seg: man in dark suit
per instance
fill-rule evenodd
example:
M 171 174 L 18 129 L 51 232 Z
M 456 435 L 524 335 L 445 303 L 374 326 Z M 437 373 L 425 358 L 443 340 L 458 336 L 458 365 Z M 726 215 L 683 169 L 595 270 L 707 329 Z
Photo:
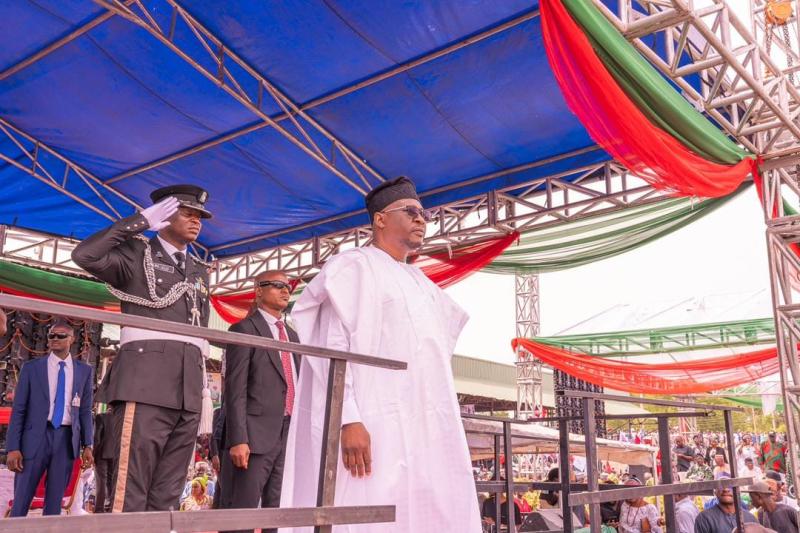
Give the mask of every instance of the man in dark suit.
M 111 404 L 114 447 L 119 452 L 115 470 L 112 512 L 162 510 L 178 507 L 201 418 L 202 393 L 205 386 L 205 358 L 208 354 L 208 342 L 204 339 L 123 326 L 120 336 L 121 343 L 103 390 L 105 401 Z M 111 292 L 120 299 L 123 313 L 207 327 L 209 313 L 208 264 L 188 255 L 188 246 L 196 240 L 202 227 L 202 220 L 212 216 L 205 206 L 207 191 L 192 185 L 174 185 L 151 192 L 153 205 L 83 240 L 72 252 L 74 262 L 107 284 Z M 147 229 L 159 234 L 149 239 L 140 234 Z
M 225 441 L 228 451 L 222 454 L 222 493 L 220 508 L 256 508 L 261 501 L 261 507 L 279 507 L 286 441 L 294 400 L 294 392 L 300 360 L 298 354 L 233 345 L 228 345 L 226 352 L 226 370 L 224 382 Z M 255 280 L 255 293 L 257 309 L 246 318 L 230 327 L 230 331 L 276 339 L 299 342 L 297 334 L 283 322 L 283 313 L 289 303 L 291 286 L 286 275 L 278 271 L 261 273 Z M 277 531 L 269 528 L 265 533 Z
M 58 321 L 48 331 L 49 355 L 29 361 L 23 365 L 15 393 L 7 439 L 7 463 L 9 470 L 15 472 L 14 497 L 11 517 L 26 516 L 40 479 L 46 472 L 44 515 L 60 515 L 62 499 L 72 471 L 74 460 L 82 455 L 84 466 L 92 465 L 93 424 L 91 412 L 93 388 L 93 371 L 90 366 L 72 358 L 69 350 L 74 338 L 73 328 L 67 323 Z

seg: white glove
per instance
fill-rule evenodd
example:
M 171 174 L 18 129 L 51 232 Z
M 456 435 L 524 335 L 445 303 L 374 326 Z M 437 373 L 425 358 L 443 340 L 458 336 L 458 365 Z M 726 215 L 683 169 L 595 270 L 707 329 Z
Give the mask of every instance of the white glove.
M 141 213 L 146 219 L 149 225 L 149 230 L 158 231 L 169 225 L 169 219 L 178 211 L 179 205 L 177 198 L 171 196 L 141 211 Z

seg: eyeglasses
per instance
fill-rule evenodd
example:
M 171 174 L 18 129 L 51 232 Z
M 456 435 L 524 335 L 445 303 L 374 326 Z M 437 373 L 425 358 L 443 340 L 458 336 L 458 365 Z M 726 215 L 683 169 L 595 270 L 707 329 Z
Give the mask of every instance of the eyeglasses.
M 71 335 L 64 333 L 49 333 L 47 336 L 48 339 L 52 340 L 56 339 L 63 340 L 69 337 Z
M 403 206 L 405 207 L 400 207 L 382 211 L 384 213 L 388 213 L 392 212 L 401 211 L 405 212 L 408 216 L 414 219 L 418 217 L 422 217 L 425 222 L 429 222 L 434 219 L 434 215 L 432 211 L 427 210 L 413 206 Z
M 290 292 L 292 291 L 292 287 L 290 283 L 279 281 L 274 281 L 269 280 L 265 281 L 261 281 L 257 283 L 259 287 L 272 287 L 276 288 L 280 290 L 286 289 Z

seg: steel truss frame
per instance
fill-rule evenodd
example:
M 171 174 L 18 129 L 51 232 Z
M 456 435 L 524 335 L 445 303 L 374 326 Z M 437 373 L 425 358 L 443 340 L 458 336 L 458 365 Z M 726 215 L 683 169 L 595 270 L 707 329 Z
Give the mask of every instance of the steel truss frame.
M 56 190 L 95 213 L 111 221 L 115 221 L 122 216 L 109 200 L 113 196 L 135 209 L 141 209 L 141 206 L 125 195 L 103 183 L 100 179 L 40 141 L 17 128 L 4 119 L 0 117 L 0 140 L 8 141 L 9 151 L 0 151 L 0 159 L 29 175 L 33 178 Z M 103 204 L 104 208 L 99 207 L 85 198 L 87 188 L 91 193 L 90 198 L 98 200 Z
M 797 245 L 800 241 L 800 216 L 786 215 L 783 210 L 783 201 L 790 195 L 794 196 L 794 206 L 799 192 L 796 177 L 781 167 L 764 172 L 765 217 L 767 224 L 767 243 L 778 350 L 780 361 L 780 377 L 789 442 L 789 454 L 792 468 L 794 487 L 800 487 L 800 456 L 797 451 L 800 440 L 800 370 L 798 345 L 800 338 L 800 259 Z
M 711 348 L 751 346 L 775 343 L 775 334 L 774 319 L 765 319 L 729 322 L 691 326 L 681 326 L 665 328 L 656 328 L 614 333 L 604 333 L 556 336 L 536 340 L 578 353 L 597 356 L 624 356 L 663 353 L 675 353 L 700 350 Z
M 779 59 L 769 54 L 764 45 L 758 42 L 750 28 L 734 14 L 724 0 L 713 0 L 713 5 L 695 9 L 693 0 L 620 0 L 619 14 L 611 13 L 600 0 L 591 0 L 628 40 L 657 68 L 680 88 L 688 100 L 705 113 L 748 150 L 769 158 L 800 151 L 800 124 L 796 121 L 800 108 L 800 91 L 789 82 L 787 72 L 780 66 Z M 643 39 L 652 36 L 664 37 L 666 49 L 665 57 L 651 46 L 653 39 Z
M 449 203 L 433 208 L 435 219 L 429 226 L 422 253 L 442 252 L 503 236 L 514 230 L 522 232 L 665 200 L 669 196 L 628 173 L 625 169 L 613 161 L 583 166 Z M 339 251 L 371 242 L 371 230 L 368 225 L 350 229 L 256 252 L 216 260 L 211 282 L 214 293 L 221 294 L 244 291 L 254 276 L 265 270 L 279 269 L 294 277 L 307 278 L 314 275 L 326 260 Z M 54 150 L 0 118 L 0 132 L 13 140 L 19 151 L 14 153 L 0 153 L 0 157 L 111 221 L 121 216 L 107 199 L 112 194 L 138 210 L 141 206 Z M 7 225 L 7 237 L 0 249 L 0 256 L 28 264 L 72 272 L 82 272 L 65 254 L 73 248 L 78 241 Z M 592 147 L 541 161 L 474 178 L 469 183 L 475 183 L 530 170 L 596 149 Z M 78 195 L 75 187 L 85 183 L 107 208 L 103 211 Z M 205 258 L 220 247 L 208 249 L 196 243 Z M 6 246 L 14 239 L 27 243 L 24 248 Z M 256 240 L 300 229 L 293 228 L 284 232 L 252 238 Z M 426 193 L 423 197 L 439 193 L 445 189 L 437 189 Z M 358 213 L 349 213 L 335 218 L 345 218 Z M 28 159 L 28 164 L 19 163 L 19 159 Z M 61 181 L 52 177 L 62 175 Z
M 225 46 L 223 42 L 201 24 L 175 0 L 136 0 L 129 6 L 119 0 L 94 0 L 100 5 L 142 28 L 204 76 L 217 85 L 273 129 L 329 171 L 361 194 L 365 194 L 377 183 L 384 181 L 383 176 L 323 126 L 305 112 L 270 80 Z M 160 24 L 151 14 L 150 10 L 170 13 L 169 24 Z M 142 168 L 129 171 L 109 179 L 106 183 L 114 183 L 139 172 Z M 267 102 L 281 110 L 279 117 L 273 117 L 264 109 Z M 278 118 L 289 120 L 300 135 L 296 135 L 279 123 Z
M 433 208 L 435 217 L 428 227 L 428 233 L 421 253 L 432 253 L 450 250 L 506 235 L 512 231 L 524 232 L 637 206 L 661 201 L 668 198 L 667 194 L 628 174 L 626 170 L 613 162 L 585 166 L 481 194 Z M 371 241 L 371 230 L 367 225 L 258 252 L 217 260 L 211 283 L 217 293 L 238 292 L 249 288 L 248 282 L 260 272 L 274 269 L 283 270 L 291 277 L 305 278 L 314 275 L 329 257 L 343 250 L 367 244 Z
M 86 273 L 72 262 L 71 253 L 79 241 L 18 228 L 12 226 L 0 225 L 0 257 L 28 265 L 79 274 L 86 275 Z
M 516 352 L 517 358 L 516 364 L 517 374 L 517 417 L 524 419 L 537 418 L 544 416 L 542 411 L 543 407 L 542 374 L 543 363 L 527 350 L 520 348 Z M 516 274 L 515 279 L 516 336 L 530 338 L 538 335 L 540 331 L 539 304 L 539 276 L 535 274 Z
M 797 292 L 800 285 L 800 262 L 796 245 L 800 242 L 800 216 L 785 210 L 785 203 L 796 207 L 800 198 L 800 187 L 797 182 L 800 159 L 800 92 L 794 84 L 794 74 L 800 66 L 798 14 L 800 2 L 791 2 L 794 12 L 785 27 L 769 26 L 765 20 L 765 0 L 751 0 L 751 21 L 749 25 L 740 20 L 723 0 L 714 0 L 711 6 L 695 8 L 692 0 L 622 0 L 618 14 L 610 12 L 599 0 L 592 0 L 605 15 L 648 60 L 683 91 L 686 98 L 720 125 L 731 137 L 766 161 L 762 166 L 764 211 L 767 224 L 767 241 L 777 340 L 788 431 L 791 475 L 795 487 L 800 486 L 800 369 L 798 345 L 800 341 L 800 303 Z M 666 51 L 663 57 L 647 44 L 657 40 L 648 38 L 659 34 L 665 37 Z M 768 53 L 766 46 L 766 31 L 771 33 L 772 48 Z M 692 76 L 699 80 L 699 90 L 692 85 Z M 787 45 L 783 37 L 784 30 L 789 37 Z

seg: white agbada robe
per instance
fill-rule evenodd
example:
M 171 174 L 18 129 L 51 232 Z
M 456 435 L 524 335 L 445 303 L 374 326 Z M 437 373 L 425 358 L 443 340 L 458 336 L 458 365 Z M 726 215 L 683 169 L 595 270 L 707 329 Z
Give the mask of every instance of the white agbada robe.
M 391 370 L 347 363 L 343 424 L 361 420 L 371 437 L 372 475 L 360 479 L 352 476 L 339 459 L 335 505 L 396 505 L 396 523 L 334 526 L 335 533 L 477 533 L 482 530 L 468 447 L 460 416 L 450 362 L 457 339 L 469 316 L 417 268 L 397 261 L 376 246 L 349 250 L 330 259 L 297 300 L 291 316 L 302 343 L 406 361 L 408 370 Z M 316 501 L 329 363 L 326 359 L 303 357 L 289 433 L 281 499 L 281 507 L 315 507 Z M 284 529 L 280 532 L 311 533 L 312 527 Z

